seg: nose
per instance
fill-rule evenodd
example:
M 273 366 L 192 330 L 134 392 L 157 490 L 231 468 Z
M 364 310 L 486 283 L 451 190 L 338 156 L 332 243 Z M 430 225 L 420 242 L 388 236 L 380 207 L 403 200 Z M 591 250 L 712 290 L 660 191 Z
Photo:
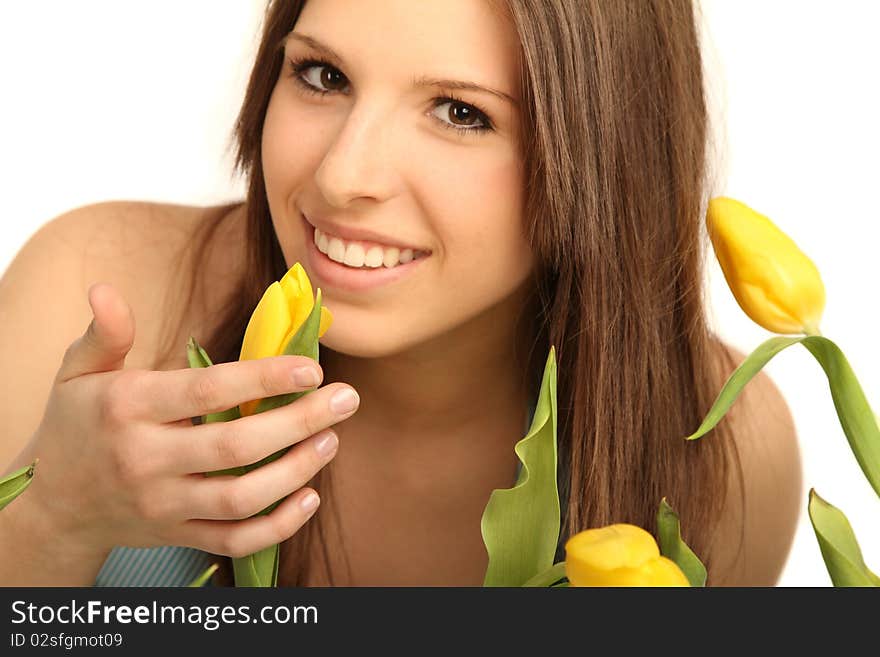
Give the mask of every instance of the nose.
M 329 147 L 321 164 L 315 174 L 316 185 L 329 205 L 336 207 L 346 207 L 356 199 L 364 197 L 380 201 L 385 200 L 393 194 L 395 183 L 395 169 L 392 159 L 392 138 L 393 122 L 390 118 L 390 112 L 379 103 L 359 105 L 355 104 L 345 118 Z

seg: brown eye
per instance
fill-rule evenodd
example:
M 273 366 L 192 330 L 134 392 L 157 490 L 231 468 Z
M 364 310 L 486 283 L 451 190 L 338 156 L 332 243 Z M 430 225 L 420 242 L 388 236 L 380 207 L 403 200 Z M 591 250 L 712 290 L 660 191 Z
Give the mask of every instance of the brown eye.
M 482 112 L 468 105 L 458 101 L 451 100 L 447 100 L 438 104 L 435 109 L 435 116 L 444 123 L 452 127 L 463 130 L 479 130 L 487 128 L 487 122 Z
M 310 65 L 302 68 L 301 73 L 306 82 L 320 91 L 335 91 L 339 90 L 345 86 L 346 82 L 345 76 L 335 68 L 325 65 Z M 316 77 L 312 72 L 316 70 L 320 72 Z

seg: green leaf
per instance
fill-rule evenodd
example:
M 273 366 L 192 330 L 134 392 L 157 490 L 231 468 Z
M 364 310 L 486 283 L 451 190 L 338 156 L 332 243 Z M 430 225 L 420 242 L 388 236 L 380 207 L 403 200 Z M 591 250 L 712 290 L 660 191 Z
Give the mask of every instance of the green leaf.
M 555 564 L 550 568 L 536 575 L 521 586 L 526 587 L 553 587 L 559 585 L 564 580 L 567 585 L 567 578 L 565 570 L 565 562 L 563 561 Z
M 205 586 L 209 582 L 215 571 L 219 568 L 219 564 L 213 564 L 187 586 L 188 587 L 201 587 Z
M 657 517 L 657 521 L 660 551 L 662 555 L 672 560 L 684 573 L 692 587 L 704 587 L 707 577 L 707 571 L 698 557 L 681 538 L 679 517 L 669 504 L 667 504 L 665 496 L 661 501 Z
M 279 559 L 279 546 L 276 543 L 248 556 L 233 559 L 234 578 L 236 587 L 273 587 L 277 586 Z
M 204 368 L 213 365 L 212 361 L 206 352 L 198 343 L 191 335 L 186 346 L 187 357 L 190 368 Z
M 790 338 L 774 337 L 761 344 L 733 373 L 725 384 L 709 412 L 697 431 L 686 439 L 691 440 L 699 438 L 713 428 L 724 415 L 748 381 L 777 353 L 794 344 L 801 343 L 817 359 L 827 376 L 833 401 L 839 420 L 853 453 L 863 472 L 876 493 L 880 496 L 880 427 L 860 385 L 845 356 L 835 343 L 825 337 L 816 335 Z
M 546 363 L 538 400 L 530 429 L 524 438 L 517 442 L 514 449 L 522 464 L 517 483 L 511 489 L 496 489 L 491 494 L 481 519 L 481 531 L 489 558 L 484 586 L 521 586 L 538 574 L 552 567 L 560 532 L 560 507 L 557 486 L 557 449 L 556 436 L 557 428 L 556 373 L 555 349 L 551 346 Z
M 190 337 L 187 346 L 187 358 L 191 368 L 205 368 L 214 365 L 206 352 L 197 342 L 193 337 Z M 237 406 L 224 411 L 207 415 L 202 417 L 202 423 L 221 422 L 230 421 L 240 418 L 240 412 Z M 222 474 L 233 473 L 228 471 L 223 471 L 218 474 Z
M 715 427 L 729 409 L 747 383 L 780 351 L 802 340 L 802 337 L 795 338 L 775 337 L 764 342 L 748 356 L 730 376 L 723 387 L 706 417 L 696 432 L 686 437 L 686 440 L 694 440 L 699 438 Z
M 32 463 L 11 473 L 0 479 L 0 511 L 4 508 L 28 488 L 32 481 L 37 463 L 40 459 L 35 459 Z
M 859 546 L 849 521 L 841 511 L 820 497 L 815 491 L 811 488 L 808 508 L 811 521 L 828 571 L 835 587 L 880 587 L 880 578 L 868 569 L 865 563 Z

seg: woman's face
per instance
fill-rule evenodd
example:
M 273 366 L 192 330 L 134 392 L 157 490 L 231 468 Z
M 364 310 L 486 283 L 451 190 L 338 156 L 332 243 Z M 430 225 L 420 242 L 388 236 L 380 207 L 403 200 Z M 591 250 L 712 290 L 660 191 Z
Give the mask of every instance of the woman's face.
M 389 355 L 434 339 L 475 319 L 516 302 L 534 263 L 523 229 L 522 206 L 524 181 L 519 126 L 519 45 L 513 27 L 485 0 L 445 0 L 441 3 L 406 0 L 308 0 L 285 46 L 285 62 L 270 100 L 263 131 L 262 161 L 272 220 L 288 266 L 300 261 L 336 318 L 321 342 L 336 351 L 365 358 Z M 501 93 L 497 95 L 430 79 L 472 83 Z M 327 235 L 318 239 L 327 256 L 315 244 L 314 226 Z M 409 247 L 417 258 L 406 264 Z

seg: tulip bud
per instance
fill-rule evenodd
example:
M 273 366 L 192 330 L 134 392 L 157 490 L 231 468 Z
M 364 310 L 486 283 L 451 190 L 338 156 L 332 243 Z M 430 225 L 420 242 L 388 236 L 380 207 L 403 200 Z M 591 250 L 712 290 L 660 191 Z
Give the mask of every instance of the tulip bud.
M 825 304 L 825 289 L 816 266 L 770 219 L 732 198 L 718 197 L 710 201 L 706 217 L 707 228 L 717 258 L 729 287 L 741 308 L 753 321 L 770 331 L 782 334 L 818 334 L 818 327 Z
M 654 587 L 689 586 L 689 581 L 679 567 L 671 560 L 660 555 L 658 545 L 650 533 L 636 526 L 628 524 L 616 524 L 604 527 L 582 531 L 570 538 L 565 545 L 565 571 L 571 587 Z
M 310 281 L 305 271 L 299 263 L 295 263 L 279 282 L 274 282 L 268 287 L 253 313 L 246 328 L 239 360 L 256 359 L 281 355 L 313 310 L 315 302 Z M 322 305 L 318 337 L 322 337 L 332 322 L 332 314 Z M 239 405 L 242 416 L 250 415 L 255 412 L 260 400 L 256 400 Z

